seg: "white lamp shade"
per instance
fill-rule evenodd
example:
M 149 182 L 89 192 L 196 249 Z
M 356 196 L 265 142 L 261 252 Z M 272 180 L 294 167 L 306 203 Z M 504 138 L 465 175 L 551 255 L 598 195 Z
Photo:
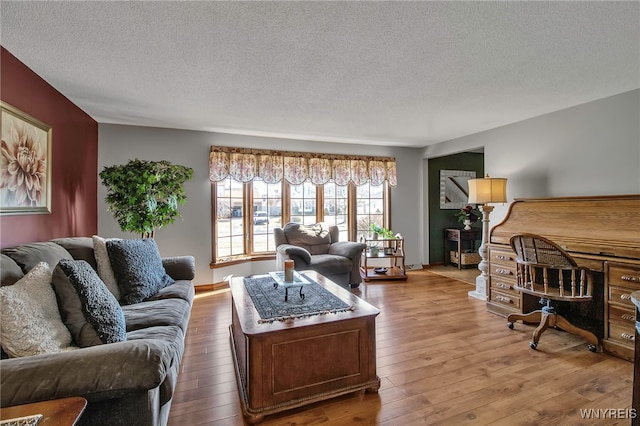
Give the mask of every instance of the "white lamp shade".
M 469 192 L 469 203 L 475 204 L 498 203 L 503 203 L 507 202 L 506 189 L 507 178 L 487 178 L 472 179 L 468 180 Z

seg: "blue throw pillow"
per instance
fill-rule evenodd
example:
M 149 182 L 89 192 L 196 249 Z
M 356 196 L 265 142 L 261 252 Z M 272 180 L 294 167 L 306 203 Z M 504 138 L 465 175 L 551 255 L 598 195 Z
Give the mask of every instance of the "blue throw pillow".
M 118 302 L 98 276 L 94 269 L 85 260 L 60 260 L 53 273 L 52 280 L 62 319 L 78 346 L 83 347 L 126 341 L 126 326 L 124 314 Z
M 132 304 L 141 302 L 156 294 L 160 290 L 175 282 L 172 278 L 167 275 L 162 263 L 158 248 L 153 239 L 124 239 L 120 240 L 107 240 L 106 244 L 110 262 L 117 282 L 120 289 L 120 299 L 123 304 Z

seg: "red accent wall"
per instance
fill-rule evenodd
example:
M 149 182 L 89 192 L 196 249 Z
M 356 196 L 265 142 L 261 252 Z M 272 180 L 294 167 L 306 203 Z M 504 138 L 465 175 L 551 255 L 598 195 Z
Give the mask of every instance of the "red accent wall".
M 35 73 L 3 47 L 0 46 L 0 99 L 52 127 L 52 194 L 51 214 L 0 216 L 0 247 L 4 248 L 28 242 L 45 241 L 55 238 L 75 236 L 90 236 L 97 233 L 97 205 L 98 123 Z

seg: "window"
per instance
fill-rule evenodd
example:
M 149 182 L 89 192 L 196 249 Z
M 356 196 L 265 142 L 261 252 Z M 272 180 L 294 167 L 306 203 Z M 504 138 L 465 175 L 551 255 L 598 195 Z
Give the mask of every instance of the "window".
M 397 185 L 396 164 L 394 157 L 328 154 L 229 147 L 212 146 L 209 156 L 209 178 L 212 183 L 212 208 L 214 264 L 225 264 L 234 261 L 275 256 L 274 229 L 290 222 L 295 222 L 307 225 L 320 222 L 338 226 L 341 240 L 357 240 L 364 234 L 368 234 L 371 222 L 389 228 L 389 188 Z
M 244 228 L 243 217 L 244 203 L 243 184 L 234 180 L 229 177 L 215 184 L 215 208 L 216 216 L 214 219 L 214 227 L 216 238 L 216 259 L 229 259 L 234 256 L 238 256 L 245 253 L 244 242 Z
M 215 208 L 214 225 L 214 263 L 223 264 L 232 261 L 273 255 L 276 249 L 273 229 L 289 222 L 295 222 L 307 225 L 321 221 L 339 228 L 341 241 L 351 240 L 356 242 L 361 236 L 370 234 L 369 226 L 372 222 L 388 228 L 389 218 L 388 202 L 389 198 L 389 189 L 386 184 L 374 186 L 369 184 L 341 186 L 331 182 L 317 186 L 308 181 L 298 185 L 291 185 L 283 181 L 275 184 L 268 184 L 257 178 L 248 183 L 241 183 L 229 177 L 215 184 L 213 204 Z M 282 208 L 288 202 L 288 207 Z

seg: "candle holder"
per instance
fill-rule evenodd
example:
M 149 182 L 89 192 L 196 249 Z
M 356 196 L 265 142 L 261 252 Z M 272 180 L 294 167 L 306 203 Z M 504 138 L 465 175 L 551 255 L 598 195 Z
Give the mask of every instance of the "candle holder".
M 294 267 L 294 261 L 290 259 L 284 261 L 284 281 L 287 283 L 292 283 L 294 279 L 294 273 L 293 275 Z

